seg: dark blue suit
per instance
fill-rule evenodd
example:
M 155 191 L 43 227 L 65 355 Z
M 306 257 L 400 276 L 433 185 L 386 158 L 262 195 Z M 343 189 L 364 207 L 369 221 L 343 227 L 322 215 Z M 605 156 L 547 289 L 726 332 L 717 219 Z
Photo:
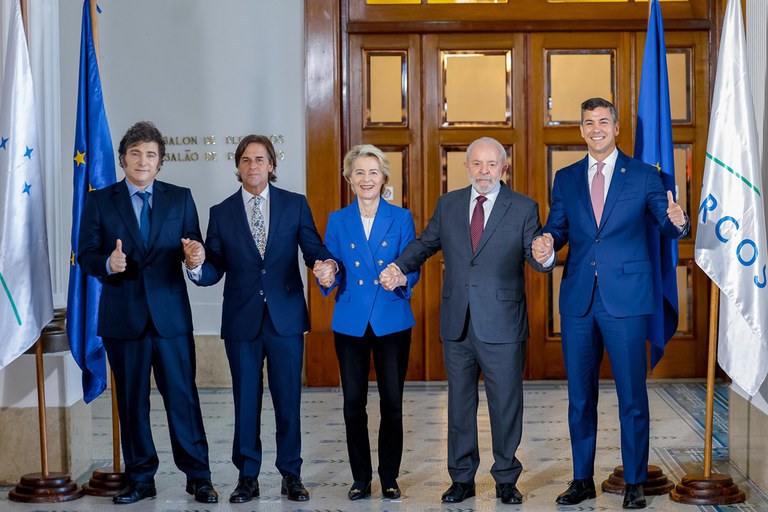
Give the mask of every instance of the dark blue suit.
M 240 189 L 227 199 L 211 208 L 206 240 L 206 258 L 198 284 L 208 286 L 216 283 L 225 275 L 221 336 L 224 340 L 232 375 L 235 406 L 235 430 L 233 448 L 233 461 L 242 476 L 259 476 L 262 460 L 261 440 L 262 370 L 264 358 L 267 362 L 270 394 L 275 408 L 277 449 L 276 465 L 283 476 L 301 474 L 300 406 L 303 353 L 303 333 L 309 330 L 310 326 L 298 258 L 300 247 L 307 267 L 312 267 L 315 260 L 331 259 L 318 234 L 306 198 L 302 195 L 286 191 L 269 185 L 269 226 L 264 260 L 260 255 L 252 237 Z
M 608 353 L 618 393 L 624 479 L 629 485 L 646 481 L 649 441 L 649 419 L 646 380 L 646 316 L 652 312 L 653 304 L 652 268 L 646 240 L 645 222 L 654 222 L 661 233 L 675 239 L 684 234 L 667 217 L 668 200 L 657 170 L 618 151 L 599 228 L 593 213 L 588 182 L 588 157 L 557 172 L 553 186 L 551 210 L 543 231 L 553 235 L 556 251 L 569 243 L 561 286 L 559 307 L 562 318 L 562 345 L 569 389 L 569 420 L 575 479 L 584 479 L 593 477 L 596 442 L 599 368 L 604 346 Z
M 151 230 L 148 247 L 144 246 L 125 180 L 88 194 L 81 222 L 78 261 L 86 273 L 100 278 L 103 285 L 100 301 L 98 333 L 103 339 L 115 378 L 127 478 L 139 482 L 151 482 L 159 464 L 151 434 L 149 411 L 150 373 L 153 366 L 156 384 L 165 402 L 175 462 L 189 479 L 210 478 L 208 450 L 195 383 L 195 357 L 192 318 L 182 264 L 184 258 L 181 237 L 201 241 L 197 211 L 189 189 L 154 180 Z M 106 265 L 117 239 L 122 240 L 122 250 L 126 255 L 127 267 L 124 272 L 108 275 Z

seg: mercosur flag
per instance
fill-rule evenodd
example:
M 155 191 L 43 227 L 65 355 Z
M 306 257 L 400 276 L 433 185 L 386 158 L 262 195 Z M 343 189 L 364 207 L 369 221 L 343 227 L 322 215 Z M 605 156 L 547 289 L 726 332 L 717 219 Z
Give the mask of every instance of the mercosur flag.
M 721 290 L 718 362 L 735 383 L 751 395 L 756 394 L 768 371 L 768 347 L 766 343 L 766 328 L 768 324 L 768 305 L 766 237 L 764 213 L 764 194 L 759 165 L 758 139 L 751 94 L 740 0 L 729 0 L 723 26 L 711 117 L 695 247 L 695 261 Z
M 9 25 L 0 110 L 0 368 L 5 367 L 35 343 L 44 327 L 53 317 L 52 293 L 48 255 L 42 176 L 31 71 L 19 4 L 19 0 L 14 0 Z

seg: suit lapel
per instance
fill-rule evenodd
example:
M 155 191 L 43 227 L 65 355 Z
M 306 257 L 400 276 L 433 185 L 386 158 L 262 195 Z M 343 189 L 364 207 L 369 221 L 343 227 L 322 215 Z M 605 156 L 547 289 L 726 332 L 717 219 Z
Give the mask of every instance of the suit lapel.
M 355 198 L 350 205 L 344 209 L 344 214 L 343 223 L 351 244 L 354 244 L 355 248 L 361 251 L 361 258 L 367 266 L 371 267 L 373 258 L 372 252 L 369 246 L 369 242 L 366 238 L 360 215 L 359 206 Z
M 117 210 L 122 218 L 124 223 L 127 227 L 130 234 L 133 239 L 136 246 L 142 254 L 146 254 L 147 250 L 144 245 L 140 232 L 139 227 L 125 180 L 124 178 L 114 189 L 115 196 L 114 201 L 117 206 Z
M 385 235 L 389 230 L 393 221 L 392 213 L 392 209 L 385 199 L 381 198 L 374 220 L 368 242 L 369 249 L 371 255 L 370 262 L 374 270 L 376 269 L 375 259 L 376 251 L 380 248 Z
M 609 217 L 624 184 L 626 182 L 628 157 L 620 151 L 619 152 L 614 168 L 602 216 L 601 222 L 599 227 L 602 228 Z
M 278 207 L 277 205 L 282 203 L 282 199 L 283 191 L 268 184 L 269 190 L 269 228 L 267 236 L 267 242 L 265 252 L 265 260 L 267 254 L 268 254 L 278 231 L 278 227 L 281 221 L 283 216 L 278 213 Z
M 512 195 L 509 188 L 504 184 L 502 184 L 491 211 L 490 216 L 485 224 L 484 229 L 476 250 L 474 254 L 473 259 L 481 252 L 501 220 L 507 212 L 512 202 Z M 471 248 L 471 240 L 470 245 Z
M 246 240 L 246 244 L 254 253 L 257 258 L 261 257 L 252 236 L 249 221 L 246 214 L 243 201 L 242 190 L 240 188 L 226 200 L 228 213 L 230 219 L 234 219 L 234 229 L 242 234 L 238 236 Z
M 153 192 L 151 215 L 149 243 L 148 253 L 156 242 L 162 225 L 166 219 L 168 206 L 170 202 L 168 195 L 168 190 L 164 183 L 155 181 L 153 187 Z
M 597 228 L 597 223 L 591 201 L 591 193 L 588 179 L 589 165 L 589 159 L 587 154 L 580 163 L 581 168 L 577 178 L 577 184 L 576 189 L 579 197 L 586 212 L 588 218 L 592 220 L 593 225 Z

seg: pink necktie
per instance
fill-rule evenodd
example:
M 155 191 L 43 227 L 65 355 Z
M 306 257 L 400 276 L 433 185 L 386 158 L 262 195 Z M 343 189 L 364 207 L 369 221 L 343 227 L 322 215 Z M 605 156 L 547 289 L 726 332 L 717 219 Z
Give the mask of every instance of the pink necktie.
M 602 172 L 603 167 L 605 166 L 605 162 L 597 162 L 596 167 L 596 172 L 591 185 L 591 201 L 597 225 L 599 226 L 603 211 L 604 205 L 604 197 L 605 177 Z
M 476 204 L 471 218 L 470 227 L 471 243 L 472 241 L 473 252 L 475 252 L 482 235 L 484 227 L 484 211 L 483 204 L 487 199 L 485 196 L 479 195 L 476 200 Z

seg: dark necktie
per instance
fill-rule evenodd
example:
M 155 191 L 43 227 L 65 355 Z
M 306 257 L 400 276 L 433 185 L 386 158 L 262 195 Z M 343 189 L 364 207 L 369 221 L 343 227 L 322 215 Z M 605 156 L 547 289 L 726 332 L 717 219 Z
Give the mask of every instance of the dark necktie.
M 139 221 L 141 235 L 145 248 L 149 248 L 150 225 L 151 209 L 149 203 L 149 192 L 137 192 L 137 195 L 142 199 L 142 206 L 140 214 L 140 223 Z
M 591 185 L 591 201 L 597 225 L 599 227 L 604 207 L 604 197 L 605 177 L 602 170 L 605 165 L 605 162 L 596 162 L 596 172 Z
M 483 204 L 487 199 L 485 196 L 479 195 L 476 200 L 476 204 L 471 218 L 470 227 L 471 243 L 472 241 L 473 252 L 476 252 L 478 244 L 482 236 L 484 225 L 484 211 Z

